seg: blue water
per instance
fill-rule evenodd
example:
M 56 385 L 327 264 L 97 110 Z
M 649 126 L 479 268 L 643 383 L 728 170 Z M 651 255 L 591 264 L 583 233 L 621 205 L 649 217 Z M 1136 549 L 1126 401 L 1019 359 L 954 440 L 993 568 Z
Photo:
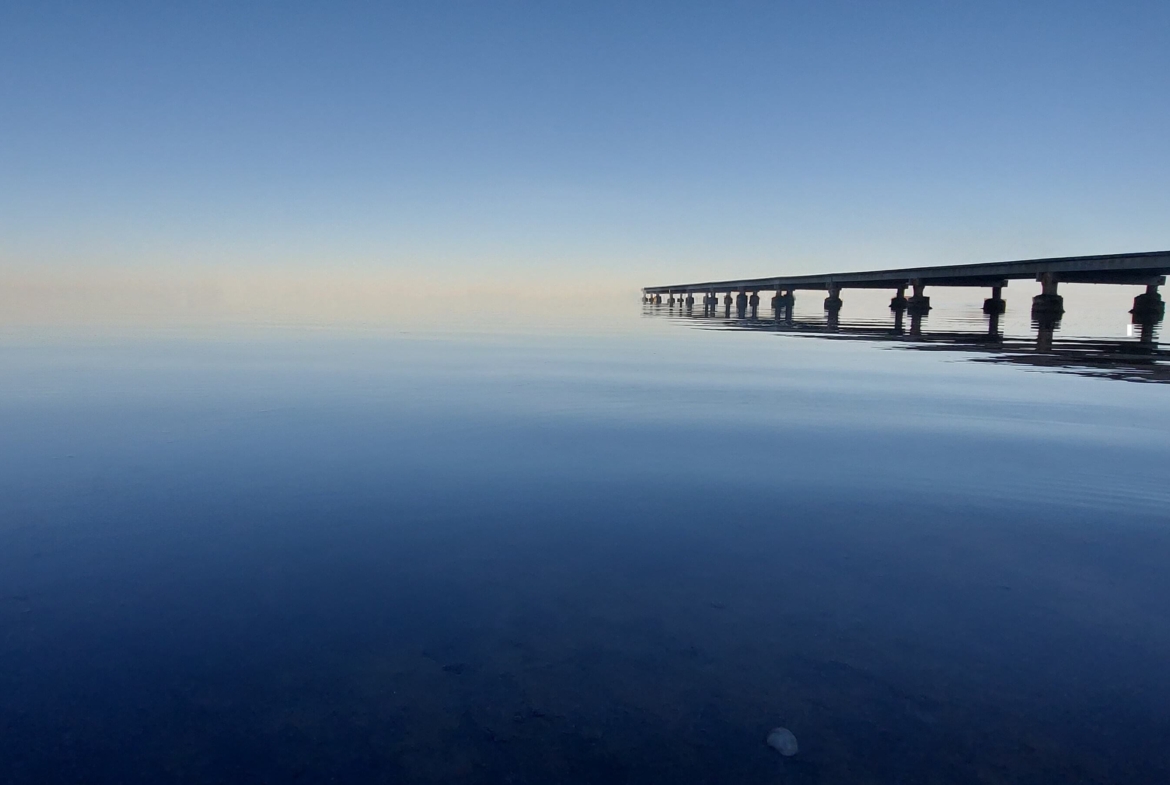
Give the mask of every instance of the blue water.
M 93 329 L 7 326 L 0 344 L 0 783 L 432 782 L 1149 783 L 1170 781 L 1170 394 L 1159 346 L 1125 334 L 1125 312 L 1070 310 L 1052 351 L 1035 351 L 1036 330 L 1011 302 L 1003 341 L 980 345 L 986 322 L 975 306 L 938 304 L 917 336 L 893 335 L 882 303 L 851 300 L 833 330 L 812 300 L 799 304 L 795 323 L 693 317 L 633 301 L 605 319 L 560 320 L 550 315 L 504 325 L 454 317 L 420 326 L 238 325 Z M 801 752 L 784 759 L 763 742 L 775 726 L 791 728 Z

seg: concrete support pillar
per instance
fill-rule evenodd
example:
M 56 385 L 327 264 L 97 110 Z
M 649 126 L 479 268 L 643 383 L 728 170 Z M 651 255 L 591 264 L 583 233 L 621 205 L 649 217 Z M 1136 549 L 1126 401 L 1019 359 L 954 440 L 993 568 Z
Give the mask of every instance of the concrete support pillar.
M 902 335 L 904 332 L 904 318 L 905 308 L 893 308 L 895 320 L 894 325 L 894 335 Z
M 840 287 L 835 284 L 828 284 L 828 295 L 824 301 L 824 309 L 830 313 L 839 311 L 843 304 L 840 294 Z
M 924 314 L 923 311 L 912 309 L 907 309 L 910 315 L 911 321 L 910 331 L 909 332 L 911 336 L 921 336 L 922 332 L 921 327 L 922 319 Z
M 1053 342 L 1055 329 L 1059 323 L 1059 316 L 1051 314 L 1042 314 L 1036 319 L 1035 324 L 1037 331 L 1037 352 L 1047 353 L 1051 351 Z
M 1154 335 L 1156 322 L 1153 320 L 1147 320 L 1140 323 L 1139 343 L 1146 347 L 1150 347 L 1154 345 Z
M 1002 297 L 1002 286 L 992 286 L 992 296 L 984 301 L 983 308 L 983 313 L 996 315 L 1004 313 L 1006 309 L 1006 304 Z
M 744 291 L 740 291 L 736 296 L 735 301 L 737 316 L 741 318 L 745 318 L 748 304 L 748 294 Z
M 1032 311 L 1033 316 L 1046 315 L 1054 315 L 1057 319 L 1064 312 L 1063 299 L 1057 292 L 1058 278 L 1055 273 L 1041 273 L 1037 278 L 1042 287 L 1042 293 L 1033 298 Z
M 890 306 L 892 310 L 898 311 L 907 308 L 907 300 L 905 296 L 906 285 L 898 286 L 895 297 L 891 299 Z
M 694 304 L 694 298 L 692 293 L 687 292 L 685 302 L 686 308 L 691 309 Z
M 1147 322 L 1154 323 L 1161 321 L 1165 314 L 1165 305 L 1158 291 L 1158 284 L 1147 285 L 1146 292 L 1135 297 L 1133 309 L 1129 312 L 1133 315 L 1133 324 L 1142 324 Z
M 914 280 L 910 282 L 913 292 L 911 297 L 907 301 L 907 307 L 909 310 L 924 314 L 930 310 L 930 298 L 924 294 L 925 284 L 919 280 Z

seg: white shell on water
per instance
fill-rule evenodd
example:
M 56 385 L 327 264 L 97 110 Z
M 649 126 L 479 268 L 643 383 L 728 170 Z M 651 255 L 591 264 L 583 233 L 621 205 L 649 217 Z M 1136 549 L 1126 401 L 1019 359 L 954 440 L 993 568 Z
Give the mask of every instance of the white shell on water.
M 798 746 L 797 741 L 793 733 L 786 728 L 779 727 L 773 729 L 769 734 L 766 741 L 768 745 L 776 750 L 782 755 L 788 757 L 796 755 L 798 751 Z

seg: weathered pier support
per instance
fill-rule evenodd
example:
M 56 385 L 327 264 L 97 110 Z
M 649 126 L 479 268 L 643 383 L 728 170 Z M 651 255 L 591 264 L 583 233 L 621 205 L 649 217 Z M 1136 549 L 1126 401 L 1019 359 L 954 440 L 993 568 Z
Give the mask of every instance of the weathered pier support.
M 1046 272 L 1038 274 L 1037 279 L 1042 285 L 1042 293 L 1033 297 L 1032 310 L 1033 315 L 1058 316 L 1064 313 L 1063 298 L 1057 291 L 1059 280 L 1057 273 Z
M 1043 353 L 1051 352 L 1056 328 L 1059 324 L 1059 316 L 1052 314 L 1041 314 L 1035 317 L 1034 324 L 1037 332 L 1036 347 L 1037 351 Z
M 1000 316 L 1003 310 L 994 310 L 994 309 L 988 312 L 988 335 L 990 339 L 997 340 L 1001 338 L 999 326 Z
M 1159 293 L 1157 284 L 1151 284 L 1146 287 L 1146 292 L 1135 297 L 1133 307 L 1130 312 L 1133 316 L 1133 323 L 1140 324 L 1147 322 L 1157 322 L 1162 320 L 1165 314 L 1165 305 Z
M 919 279 L 915 279 L 910 282 L 912 289 L 912 295 L 907 301 L 907 306 L 908 310 L 924 314 L 931 309 L 929 297 L 925 295 L 925 283 Z
M 922 319 L 924 315 L 923 311 L 908 309 L 911 321 L 909 333 L 911 336 L 918 337 L 922 336 Z
M 840 310 L 843 304 L 840 294 L 841 286 L 831 283 L 828 286 L 828 295 L 824 301 L 824 309 L 830 313 L 834 313 Z
M 906 309 L 908 301 L 905 296 L 906 286 L 902 285 L 897 288 L 895 296 L 891 299 L 890 306 L 891 309 L 896 311 Z
M 1005 281 L 1003 285 L 992 286 L 992 296 L 984 301 L 983 306 L 983 312 L 986 314 L 1003 314 L 1006 310 L 1006 304 L 1002 297 L 1002 289 L 1006 284 Z

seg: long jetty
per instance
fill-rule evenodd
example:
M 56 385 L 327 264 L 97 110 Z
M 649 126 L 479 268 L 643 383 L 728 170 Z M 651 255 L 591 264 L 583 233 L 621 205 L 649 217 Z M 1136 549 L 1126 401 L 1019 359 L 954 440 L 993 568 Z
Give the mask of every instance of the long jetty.
M 643 289 L 643 301 L 661 303 L 664 294 L 670 303 L 693 305 L 695 293 L 703 295 L 703 306 L 714 308 L 719 294 L 725 294 L 725 305 L 731 306 L 731 293 L 737 293 L 736 302 L 738 308 L 759 306 L 759 291 L 774 291 L 773 307 L 791 309 L 797 290 L 826 290 L 825 310 L 836 313 L 842 306 L 841 291 L 849 288 L 890 289 L 896 292 L 890 307 L 922 312 L 930 309 L 927 286 L 982 287 L 991 288 L 991 297 L 984 301 L 984 311 L 997 314 L 1004 310 L 1002 290 L 1010 280 L 1032 280 L 1040 283 L 1040 292 L 1033 298 L 1032 311 L 1036 317 L 1058 319 L 1063 312 L 1063 299 L 1058 293 L 1058 283 L 1146 285 L 1146 292 L 1135 297 L 1133 313 L 1135 320 L 1160 320 L 1166 309 L 1157 288 L 1165 283 L 1165 275 L 1170 273 L 1170 251 L 1050 258 L 958 265 L 921 267 L 814 275 L 780 276 L 647 287 Z

